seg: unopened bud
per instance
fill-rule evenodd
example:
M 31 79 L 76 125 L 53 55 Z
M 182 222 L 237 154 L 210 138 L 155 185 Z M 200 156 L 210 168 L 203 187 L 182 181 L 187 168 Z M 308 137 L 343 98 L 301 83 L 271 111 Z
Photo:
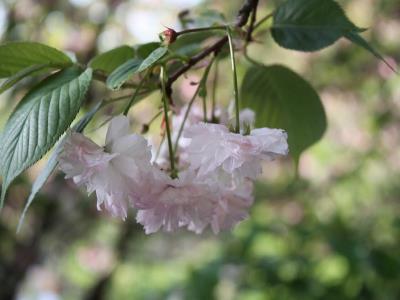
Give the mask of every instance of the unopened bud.
M 177 32 L 176 31 L 172 29 L 167 27 L 167 29 L 160 33 L 159 36 L 162 42 L 163 42 L 167 45 L 174 43 L 178 36 Z

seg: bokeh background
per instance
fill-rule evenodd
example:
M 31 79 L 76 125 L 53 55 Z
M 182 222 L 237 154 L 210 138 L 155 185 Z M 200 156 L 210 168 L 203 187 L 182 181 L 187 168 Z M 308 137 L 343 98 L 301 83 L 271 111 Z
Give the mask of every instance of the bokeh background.
M 16 227 L 32 182 L 45 162 L 32 168 L 11 186 L 6 204 L 0 215 L 0 299 L 42 300 L 75 299 L 143 299 L 147 300 L 214 299 L 228 300 L 307 299 L 361 299 L 400 300 L 400 78 L 365 51 L 343 40 L 320 53 L 306 54 L 284 50 L 273 44 L 270 35 L 262 32 L 256 38 L 261 42 L 251 46 L 250 55 L 263 63 L 283 63 L 305 76 L 320 93 L 329 119 L 329 128 L 323 139 L 302 156 L 297 179 L 290 159 L 273 162 L 265 166 L 263 178 L 256 186 L 256 203 L 251 210 L 251 218 L 237 226 L 233 231 L 214 236 L 210 231 L 200 235 L 182 232 L 171 234 L 162 233 L 146 236 L 133 219 L 121 222 L 96 211 L 95 199 L 64 180 L 62 174 L 55 174 L 31 207 L 21 233 L 16 234 Z M 31 40 L 45 43 L 60 49 L 76 53 L 79 60 L 84 63 L 96 54 L 123 44 L 135 44 L 158 40 L 157 34 L 166 26 L 178 28 L 177 14 L 184 9 L 198 7 L 221 10 L 229 20 L 241 5 L 241 1 L 163 0 L 17 0 L 0 0 L 0 41 Z M 398 0 L 354 0 L 340 2 L 357 25 L 369 29 L 364 35 L 393 64 L 400 61 L 400 4 Z M 11 110 L 24 93 L 37 79 L 28 79 L 12 90 L 0 96 L 0 123 L 4 124 Z M 137 130 L 150 119 L 160 100 L 156 94 L 136 107 L 131 116 Z M 221 103 L 228 104 L 232 92 L 230 77 L 220 73 L 218 92 Z M 109 109 L 96 118 L 88 133 L 101 141 L 104 137 L 104 128 L 99 126 L 113 111 Z M 178 101 L 186 102 L 191 90 L 188 81 L 199 75 L 193 72 L 190 77 L 179 82 L 177 88 Z M 90 92 L 87 106 L 104 97 L 107 92 L 100 84 L 95 84 Z M 261 1 L 260 15 L 267 14 L 277 1 Z M 241 75 L 249 65 L 239 58 Z M 150 131 L 157 136 L 159 124 L 155 123 Z M 228 62 L 220 66 L 228 70 Z

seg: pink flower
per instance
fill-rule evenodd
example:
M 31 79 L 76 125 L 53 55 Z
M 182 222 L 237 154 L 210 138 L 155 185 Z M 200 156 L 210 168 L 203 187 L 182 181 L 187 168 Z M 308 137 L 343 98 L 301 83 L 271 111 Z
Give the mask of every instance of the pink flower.
M 261 128 L 252 130 L 250 135 L 244 136 L 240 134 L 231 133 L 226 126 L 217 124 L 199 123 L 188 128 L 185 132 L 184 136 L 190 140 L 190 144 L 185 149 L 185 158 L 190 165 L 190 170 L 197 170 L 200 177 L 204 177 L 214 172 L 223 172 L 231 176 L 240 181 L 246 178 L 255 179 L 261 172 L 261 161 L 267 159 L 273 159 L 279 155 L 287 155 L 288 151 L 287 135 L 285 131 L 278 129 Z
M 83 135 L 78 133 L 73 133 L 66 138 L 63 150 L 59 158 L 59 163 L 60 167 L 66 174 L 66 178 L 72 178 L 77 185 L 85 185 L 89 193 L 96 192 L 97 198 L 97 206 L 100 211 L 102 206 L 113 215 L 126 219 L 127 215 L 127 208 L 129 204 L 133 205 L 137 194 L 140 193 L 141 183 L 141 179 L 150 172 L 151 164 L 150 165 L 151 153 L 146 141 L 143 137 L 135 134 L 130 134 L 129 123 L 128 119 L 123 116 L 119 116 L 112 119 L 108 129 L 106 140 L 106 146 L 102 148 Z
M 214 209 L 213 217 L 211 223 L 211 227 L 214 233 L 217 234 L 222 230 L 227 230 L 231 229 L 235 226 L 240 222 L 248 218 L 248 211 L 253 203 L 253 195 L 252 197 L 253 186 L 252 182 L 246 179 L 241 185 L 232 190 L 228 190 L 224 189 L 220 192 L 220 199 L 218 200 Z
M 146 234 L 154 233 L 162 229 L 167 232 L 173 232 L 183 227 L 198 234 L 202 233 L 209 224 L 216 235 L 222 230 L 227 230 L 232 229 L 235 225 L 244 220 L 248 217 L 248 211 L 253 202 L 252 192 L 253 188 L 252 182 L 248 180 L 243 181 L 240 186 L 228 189 L 224 183 L 218 181 L 218 177 L 216 176 L 209 180 L 203 180 L 196 176 L 196 174 L 190 171 L 185 171 L 181 172 L 178 179 L 171 179 L 164 172 L 155 172 L 153 179 L 148 182 L 149 189 L 142 194 L 142 198 L 138 201 L 140 210 L 137 215 L 137 222 L 143 225 L 145 230 Z
M 172 232 L 182 227 L 186 227 L 189 230 L 200 234 L 211 221 L 215 205 L 215 194 L 210 186 L 198 181 L 192 172 L 184 171 L 179 174 L 179 178 L 173 179 L 159 174 L 155 175 L 152 185 L 155 191 L 149 194 L 144 194 L 141 201 L 142 209 L 139 210 L 137 216 L 137 222 L 143 225 L 145 230 L 146 234 L 154 233 L 161 229 L 168 232 Z

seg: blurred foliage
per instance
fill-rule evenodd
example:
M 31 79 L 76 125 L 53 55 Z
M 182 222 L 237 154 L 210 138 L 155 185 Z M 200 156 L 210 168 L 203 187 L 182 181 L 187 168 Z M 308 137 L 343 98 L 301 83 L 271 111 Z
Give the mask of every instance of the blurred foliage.
M 307 77 L 319 92 L 327 112 L 328 131 L 323 140 L 306 153 L 300 162 L 300 179 L 294 179 L 292 164 L 286 161 L 274 162 L 264 169 L 265 180 L 258 184 L 251 218 L 238 226 L 234 231 L 217 236 L 208 233 L 198 236 L 184 233 L 145 235 L 133 220 L 122 223 L 96 211 L 95 202 L 58 175 L 49 183 L 32 206 L 21 234 L 15 235 L 15 229 L 33 178 L 37 175 L 39 167 L 31 169 L 23 178 L 16 181 L 10 189 L 9 201 L 1 213 L 0 224 L 0 299 L 220 299 L 224 300 L 307 299 L 364 299 L 391 300 L 400 299 L 400 78 L 367 52 L 344 41 L 318 54 L 301 54 L 279 48 L 271 42 L 271 37 L 261 30 L 257 38 L 266 43 L 253 45 L 249 54 L 264 63 L 284 63 Z M 1 0 L 0 16 L 6 16 L 2 40 L 34 40 L 62 49 L 77 52 L 80 59 L 88 62 L 94 55 L 119 45 L 132 45 L 158 39 L 156 33 L 163 30 L 162 23 L 174 28 L 178 11 L 201 1 L 117 1 L 67 1 Z M 365 34 L 389 61 L 400 61 L 400 3 L 396 0 L 354 0 L 340 2 L 359 26 L 371 28 Z M 0 121 L 4 122 L 12 108 L 24 93 L 16 92 L 31 82 L 29 78 L 21 82 L 18 89 L 13 89 L 2 95 Z M 151 118 L 155 105 L 153 99 L 141 103 L 132 115 L 138 129 Z M 240 2 L 206 1 L 202 5 L 222 11 L 228 17 L 233 16 Z M 217 93 L 223 102 L 228 103 L 231 92 L 230 76 L 221 76 Z M 104 90 L 93 85 L 87 106 L 104 97 Z M 89 131 L 97 137 L 105 135 L 102 129 L 95 131 L 108 117 L 100 117 Z M 267 14 L 276 1 L 261 1 L 260 16 Z M 181 101 L 187 100 L 187 84 L 180 82 L 179 97 Z M 248 67 L 243 60 L 239 72 L 243 75 Z M 117 107 L 104 113 L 110 115 Z

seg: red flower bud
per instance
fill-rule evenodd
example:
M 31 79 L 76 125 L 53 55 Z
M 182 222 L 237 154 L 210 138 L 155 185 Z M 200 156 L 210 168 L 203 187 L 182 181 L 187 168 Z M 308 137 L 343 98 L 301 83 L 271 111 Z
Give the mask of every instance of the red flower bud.
M 176 31 L 170 28 L 166 27 L 167 29 L 159 34 L 160 38 L 163 42 L 168 45 L 173 43 L 177 39 L 178 35 Z

